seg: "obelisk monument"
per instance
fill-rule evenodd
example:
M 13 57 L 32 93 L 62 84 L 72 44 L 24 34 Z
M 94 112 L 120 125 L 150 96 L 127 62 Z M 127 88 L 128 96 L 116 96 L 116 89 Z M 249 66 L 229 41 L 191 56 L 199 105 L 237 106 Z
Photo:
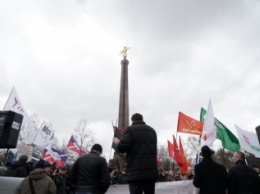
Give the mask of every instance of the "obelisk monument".
M 120 87 L 119 106 L 118 125 L 118 129 L 121 130 L 125 130 L 126 127 L 129 126 L 129 101 L 128 82 L 128 67 L 129 61 L 125 58 L 127 58 L 127 50 L 130 48 L 125 47 L 124 48 L 120 54 L 123 54 L 123 58 L 121 62 L 121 76 Z M 121 155 L 117 154 L 119 153 L 114 152 L 114 160 L 116 160 L 118 165 L 118 169 L 122 172 L 125 167 L 125 162 Z

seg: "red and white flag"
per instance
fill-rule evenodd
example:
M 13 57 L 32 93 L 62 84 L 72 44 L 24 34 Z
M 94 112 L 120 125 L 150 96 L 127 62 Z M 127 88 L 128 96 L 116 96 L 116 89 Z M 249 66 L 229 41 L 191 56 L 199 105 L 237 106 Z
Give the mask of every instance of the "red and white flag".
M 211 147 L 216 138 L 216 134 L 217 130 L 216 129 L 215 120 L 213 112 L 212 104 L 210 99 L 206 115 L 206 118 L 203 126 L 203 130 L 201 138 L 200 148 L 206 145 L 210 147 Z

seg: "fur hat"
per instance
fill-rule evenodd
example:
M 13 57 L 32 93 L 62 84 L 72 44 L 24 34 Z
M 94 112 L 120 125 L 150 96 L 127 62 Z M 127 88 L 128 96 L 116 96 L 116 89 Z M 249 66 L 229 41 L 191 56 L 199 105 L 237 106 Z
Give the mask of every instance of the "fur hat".
M 102 146 L 99 144 L 94 144 L 91 149 L 91 151 L 95 150 L 101 153 L 102 153 Z
M 215 152 L 209 148 L 209 147 L 205 145 L 205 147 L 204 145 L 201 149 L 200 155 L 204 157 L 205 158 L 211 157 Z
M 27 162 L 28 158 L 28 156 L 26 155 L 22 155 L 19 157 L 19 161 L 25 163 Z

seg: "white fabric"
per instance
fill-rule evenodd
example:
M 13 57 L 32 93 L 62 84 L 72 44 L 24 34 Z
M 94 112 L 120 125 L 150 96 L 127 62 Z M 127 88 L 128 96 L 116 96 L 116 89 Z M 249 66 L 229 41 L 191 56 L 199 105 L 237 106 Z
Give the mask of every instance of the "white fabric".
M 193 186 L 192 181 L 177 181 L 173 182 L 162 182 L 156 183 L 155 190 L 155 194 L 196 194 L 197 192 L 196 188 Z M 16 188 L 20 183 L 23 179 L 24 178 L 5 177 L 1 177 L 0 175 L 0 193 L 14 193 Z M 111 185 L 106 193 L 107 194 L 129 194 L 129 187 L 126 183 L 126 185 Z
M 12 111 L 20 114 L 23 115 L 22 130 L 21 129 L 22 134 L 21 135 L 23 142 L 23 143 L 30 144 L 32 143 L 37 131 L 37 129 L 34 129 L 30 118 L 27 113 L 14 87 L 13 87 L 6 103 L 3 109 L 4 110 L 10 110 Z
M 49 124 L 45 121 L 44 120 L 40 127 L 38 132 L 34 139 L 33 144 L 37 145 L 43 148 L 45 148 L 50 144 L 51 144 L 54 139 L 54 134 L 55 132 L 53 128 L 49 126 Z
M 201 141 L 200 148 L 206 145 L 210 147 L 211 147 L 216 138 L 216 129 L 215 120 L 213 112 L 212 104 L 210 99 L 206 115 L 206 118 L 203 127 L 203 132 L 201 137 Z
M 255 157 L 260 158 L 260 147 L 258 139 L 256 133 L 246 131 L 242 129 L 236 125 L 235 126 L 238 136 L 241 148 L 246 151 L 250 153 L 255 155 Z

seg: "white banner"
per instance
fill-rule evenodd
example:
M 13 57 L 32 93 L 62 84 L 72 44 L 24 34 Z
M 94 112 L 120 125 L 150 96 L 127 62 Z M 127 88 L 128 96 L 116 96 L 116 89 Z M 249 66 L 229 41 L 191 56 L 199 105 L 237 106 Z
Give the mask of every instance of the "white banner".
M 20 145 L 17 149 L 16 156 L 16 160 L 17 160 L 21 157 L 19 156 L 26 155 L 28 156 L 28 161 L 31 161 L 33 151 L 33 147 L 28 145 Z
M 37 131 L 37 129 L 34 129 L 30 118 L 27 113 L 19 97 L 18 96 L 16 91 L 14 87 L 13 87 L 6 103 L 3 109 L 4 110 L 10 110 L 17 113 L 22 114 L 24 118 L 23 119 L 21 130 L 21 136 L 23 143 L 30 144 L 32 143 Z
M 44 120 L 33 142 L 33 144 L 37 145 L 43 148 L 46 148 L 49 144 L 53 143 L 52 141 L 54 140 L 54 136 L 55 132 L 53 128 L 49 126 L 49 124 L 45 121 Z
M 255 157 L 260 158 L 260 148 L 258 139 L 256 133 L 253 132 L 249 132 L 242 129 L 235 125 L 236 130 L 238 135 L 241 148 L 246 151 L 250 153 L 255 155 Z

